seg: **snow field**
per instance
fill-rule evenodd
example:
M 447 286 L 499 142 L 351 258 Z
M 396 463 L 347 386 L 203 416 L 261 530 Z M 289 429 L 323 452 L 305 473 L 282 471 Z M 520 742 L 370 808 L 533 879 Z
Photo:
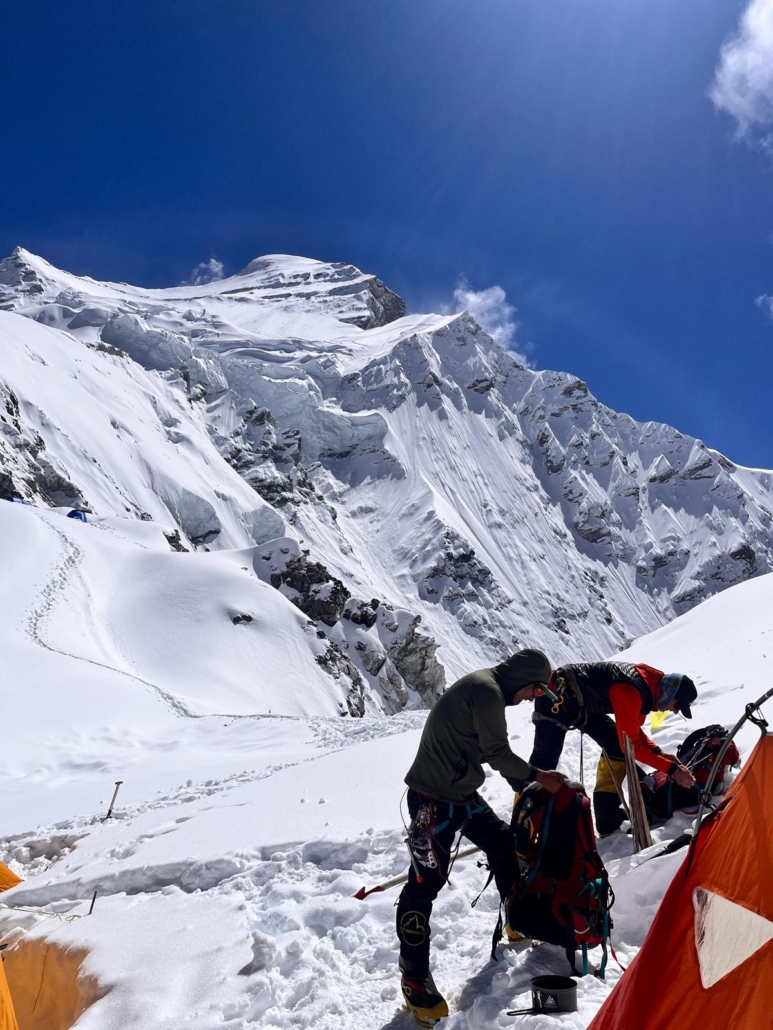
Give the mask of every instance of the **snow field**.
M 403 775 L 414 754 L 424 714 L 408 712 L 390 719 L 284 719 L 268 718 L 195 719 L 169 709 L 162 696 L 144 690 L 139 696 L 156 715 L 169 750 L 135 741 L 140 758 L 125 762 L 133 730 L 109 743 L 88 719 L 65 752 L 49 754 L 44 779 L 16 781 L 6 759 L 1 783 L 18 803 L 3 820 L 16 828 L 0 841 L 0 856 L 29 879 L 3 897 L 3 903 L 81 917 L 72 921 L 0 908 L 0 930 L 28 927 L 23 949 L 38 940 L 90 951 L 81 970 L 102 994 L 78 1020 L 77 1028 L 231 1028 L 407 1028 L 411 1024 L 399 997 L 394 911 L 397 890 L 358 901 L 351 894 L 406 871 L 407 861 L 399 815 Z M 702 690 L 692 725 L 670 717 L 658 734 L 669 749 L 697 724 L 733 721 L 770 672 L 767 650 L 773 582 L 765 578 L 731 589 L 639 644 L 628 656 L 694 674 Z M 567 970 L 563 951 L 546 946 L 510 948 L 496 966 L 488 961 L 497 899 L 491 887 L 473 910 L 469 904 L 486 879 L 473 857 L 460 861 L 434 907 L 434 977 L 450 1002 L 449 1030 L 512 1026 L 505 1009 L 527 1005 L 530 976 Z M 621 963 L 629 964 L 682 857 L 632 859 L 630 838 L 617 834 L 600 842 L 617 897 L 613 941 Z M 20 820 L 40 811 L 46 781 L 58 784 L 41 808 L 70 810 L 90 794 L 106 805 L 113 777 L 127 780 L 113 819 L 102 824 L 102 810 L 33 829 Z M 606 984 L 589 977 L 579 983 L 579 1010 L 561 1024 L 579 1030 L 590 1022 L 620 973 L 611 959 Z M 508 712 L 513 748 L 526 755 L 531 747 L 530 711 L 524 705 Z M 506 782 L 492 774 L 483 786 L 483 794 L 506 819 L 511 799 Z M 31 645 L 25 654 L 31 670 L 73 660 Z M 575 778 L 579 773 L 577 734 L 569 734 L 561 766 Z M 677 835 L 691 820 L 681 814 L 653 835 L 662 841 Z M 596 755 L 585 747 L 584 781 L 593 783 Z M 84 760 L 97 740 L 104 750 L 104 764 Z M 100 892 L 93 917 L 84 916 L 94 889 Z M 529 1017 L 518 1025 L 541 1028 L 545 1017 Z M 188 750 L 171 749 L 173 727 Z M 742 750 L 751 748 L 756 731 L 742 735 Z M 152 794 L 151 783 L 179 785 Z M 64 610 L 60 607 L 49 618 L 53 631 Z M 176 781 L 184 764 L 191 773 L 189 781 Z M 743 652 L 733 645 L 743 632 Z

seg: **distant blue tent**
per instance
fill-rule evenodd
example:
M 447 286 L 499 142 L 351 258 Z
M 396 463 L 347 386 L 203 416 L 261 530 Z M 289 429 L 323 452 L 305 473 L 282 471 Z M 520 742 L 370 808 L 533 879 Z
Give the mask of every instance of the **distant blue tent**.
M 87 518 L 85 513 L 81 510 L 77 509 L 72 509 L 67 515 L 68 518 L 78 519 L 83 522 L 87 522 Z
M 27 505 L 31 505 L 31 502 L 25 499 L 11 496 L 7 496 L 5 499 L 12 503 L 17 503 Z

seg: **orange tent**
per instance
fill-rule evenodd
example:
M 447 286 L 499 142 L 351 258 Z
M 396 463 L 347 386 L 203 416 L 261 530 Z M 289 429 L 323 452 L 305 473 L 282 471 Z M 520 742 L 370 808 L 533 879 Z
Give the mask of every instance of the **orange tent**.
M 22 879 L 15 874 L 6 866 L 0 861 L 0 893 L 13 887 L 22 882 Z
M 18 1030 L 18 1025 L 15 1017 L 13 1005 L 4 970 L 2 961 L 0 961 L 0 1030 Z
M 773 996 L 770 985 L 773 974 L 773 735 L 762 737 L 726 797 L 719 812 L 706 822 L 698 837 L 689 873 L 686 860 L 671 884 L 641 950 L 587 1030 L 704 1030 L 715 1027 L 731 1027 L 735 1030 L 756 1030 L 773 1025 Z

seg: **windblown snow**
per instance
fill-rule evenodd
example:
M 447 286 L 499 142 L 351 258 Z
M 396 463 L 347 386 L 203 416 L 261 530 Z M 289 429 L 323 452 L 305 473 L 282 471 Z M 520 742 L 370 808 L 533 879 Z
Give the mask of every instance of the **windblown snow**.
M 355 890 L 406 871 L 399 803 L 427 707 L 448 681 L 522 646 L 541 646 L 555 663 L 616 654 L 692 675 L 701 693 L 692 726 L 734 720 L 769 684 L 773 592 L 772 473 L 746 469 L 671 427 L 638 423 L 603 406 L 571 375 L 525 369 L 466 316 L 411 315 L 382 282 L 351 267 L 282 256 L 257 259 L 236 276 L 201 286 L 151 291 L 75 277 L 21 250 L 0 265 L 0 491 L 31 503 L 1 503 L 0 635 L 6 683 L 0 770 L 0 855 L 25 881 L 0 899 L 0 933 L 25 930 L 12 956 L 36 970 L 52 948 L 59 977 L 79 978 L 59 1024 L 94 1030 L 410 1027 L 399 998 L 393 893 L 355 901 Z M 505 1009 L 524 1005 L 530 976 L 566 970 L 563 952 L 544 945 L 487 962 L 497 905 L 493 891 L 469 908 L 486 878 L 473 859 L 458 863 L 433 915 L 435 979 L 450 1001 L 449 1030 L 513 1025 Z M 629 838 L 619 835 L 601 843 L 616 891 L 615 948 L 623 963 L 636 951 L 681 857 L 633 860 Z M 579 983 L 580 1011 L 564 1025 L 585 1028 L 620 973 L 612 967 L 605 983 L 589 976 Z M 516 752 L 531 751 L 530 712 L 518 708 L 509 723 Z M 512 801 L 506 782 L 492 775 L 483 792 L 504 818 Z M 688 724 L 669 716 L 657 738 L 667 750 L 687 734 Z M 655 834 L 660 841 L 678 835 L 690 819 L 680 815 Z M 565 748 L 564 769 L 580 773 L 577 740 Z M 117 780 L 122 781 L 114 818 L 102 822 Z M 586 776 L 593 776 L 596 755 L 586 746 Z M 754 743 L 753 729 L 739 741 L 745 754 Z

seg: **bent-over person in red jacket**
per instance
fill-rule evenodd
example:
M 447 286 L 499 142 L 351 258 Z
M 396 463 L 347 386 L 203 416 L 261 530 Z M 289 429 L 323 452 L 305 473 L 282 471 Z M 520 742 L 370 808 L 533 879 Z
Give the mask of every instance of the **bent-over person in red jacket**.
M 636 761 L 667 773 L 679 787 L 691 788 L 696 780 L 674 755 L 666 754 L 644 733 L 643 724 L 651 711 L 673 711 L 691 719 L 691 705 L 697 697 L 696 687 L 690 677 L 676 673 L 666 673 L 642 663 L 598 662 L 566 665 L 553 671 L 549 687 L 559 700 L 553 701 L 546 695 L 536 698 L 534 711 L 535 741 L 529 764 L 544 769 L 555 769 L 561 754 L 568 729 L 579 729 L 586 733 L 608 754 L 613 769 L 601 757 L 593 799 L 598 834 L 603 836 L 616 830 L 625 818 L 612 775 L 621 783 L 625 775 L 624 752 L 624 733 L 631 739 Z

